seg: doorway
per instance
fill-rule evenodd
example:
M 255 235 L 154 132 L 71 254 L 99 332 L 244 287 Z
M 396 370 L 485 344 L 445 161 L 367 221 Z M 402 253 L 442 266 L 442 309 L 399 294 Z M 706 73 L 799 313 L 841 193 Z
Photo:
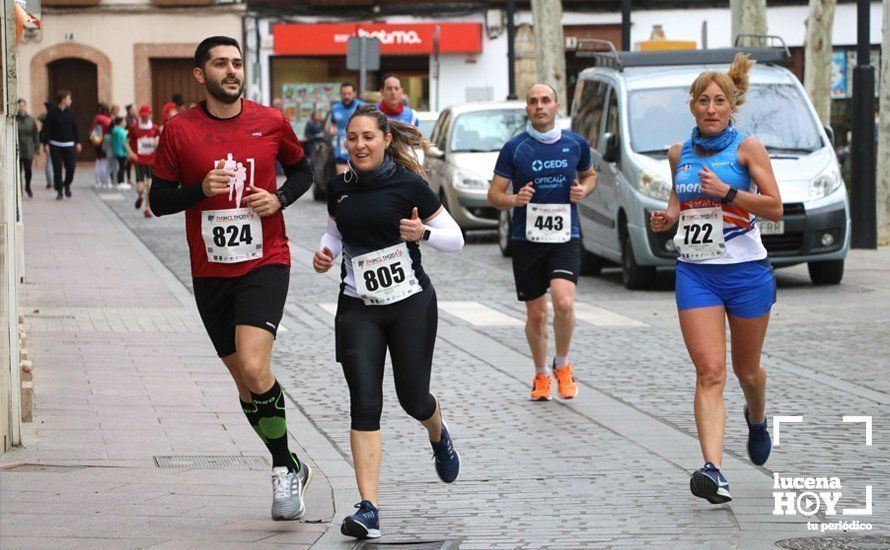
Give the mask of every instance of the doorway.
M 47 100 L 54 103 L 57 90 L 63 89 L 70 90 L 72 98 L 72 109 L 75 114 L 81 143 L 83 147 L 82 151 L 78 158 L 79 161 L 95 161 L 95 149 L 89 139 L 91 125 L 97 111 L 99 101 L 98 94 L 98 81 L 97 64 L 78 58 L 64 58 L 53 61 L 47 65 L 48 77 L 48 96 Z M 32 106 L 35 112 L 39 112 L 39 106 Z

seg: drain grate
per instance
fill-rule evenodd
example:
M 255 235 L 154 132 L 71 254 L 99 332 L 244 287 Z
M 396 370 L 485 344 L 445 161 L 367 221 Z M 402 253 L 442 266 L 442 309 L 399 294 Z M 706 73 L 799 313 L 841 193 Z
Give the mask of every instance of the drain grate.
M 781 540 L 776 543 L 777 547 L 795 550 L 854 550 L 883 549 L 890 548 L 890 536 L 870 535 L 839 535 L 837 536 L 799 538 Z
M 262 456 L 218 455 L 174 455 L 172 456 L 155 456 L 154 460 L 158 468 L 237 470 L 266 470 L 271 466 Z

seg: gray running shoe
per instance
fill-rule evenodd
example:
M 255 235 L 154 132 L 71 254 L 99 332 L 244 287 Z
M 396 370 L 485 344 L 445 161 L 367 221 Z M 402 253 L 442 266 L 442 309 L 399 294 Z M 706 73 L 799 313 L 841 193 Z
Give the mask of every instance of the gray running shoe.
M 303 517 L 305 510 L 303 499 L 304 492 L 312 477 L 311 468 L 303 462 L 299 472 L 291 472 L 285 467 L 273 467 L 272 482 L 273 490 L 272 519 L 276 521 L 289 520 L 297 520 Z

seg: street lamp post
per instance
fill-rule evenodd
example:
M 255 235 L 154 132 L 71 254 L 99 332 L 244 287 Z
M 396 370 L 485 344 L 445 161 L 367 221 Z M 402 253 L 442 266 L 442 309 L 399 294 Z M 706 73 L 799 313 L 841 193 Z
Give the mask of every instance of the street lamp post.
M 870 65 L 870 5 L 869 0 L 857 0 L 857 65 L 853 71 L 853 119 L 851 157 L 851 215 L 852 221 L 851 244 L 853 248 L 877 249 L 876 179 L 875 128 L 874 116 L 875 112 L 875 68 Z
M 507 48 L 508 64 L 508 100 L 513 100 L 517 99 L 516 91 L 515 72 L 515 27 L 514 23 L 515 5 L 515 0 L 507 0 L 506 5 Z

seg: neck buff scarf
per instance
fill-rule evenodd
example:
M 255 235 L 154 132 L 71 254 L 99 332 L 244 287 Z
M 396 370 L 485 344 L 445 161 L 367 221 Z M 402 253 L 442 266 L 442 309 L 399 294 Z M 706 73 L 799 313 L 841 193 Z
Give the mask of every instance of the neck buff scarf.
M 551 144 L 555 143 L 561 139 L 561 131 L 559 127 L 555 125 L 553 129 L 543 133 L 538 131 L 529 123 L 527 127 L 527 133 L 534 139 L 545 144 Z
M 360 185 L 373 184 L 387 179 L 395 173 L 397 166 L 390 156 L 385 154 L 382 163 L 376 168 L 367 172 L 356 171 L 349 163 L 345 178 L 348 184 L 354 181 Z
M 398 103 L 396 108 L 394 109 L 389 108 L 383 100 L 378 105 L 378 109 L 385 114 L 391 116 L 395 116 L 400 115 L 403 111 L 404 107 L 402 103 Z
M 723 150 L 732 143 L 736 136 L 737 132 L 731 120 L 728 125 L 717 135 L 709 137 L 704 137 L 697 126 L 693 129 L 691 139 L 693 145 L 701 150 L 711 152 Z

